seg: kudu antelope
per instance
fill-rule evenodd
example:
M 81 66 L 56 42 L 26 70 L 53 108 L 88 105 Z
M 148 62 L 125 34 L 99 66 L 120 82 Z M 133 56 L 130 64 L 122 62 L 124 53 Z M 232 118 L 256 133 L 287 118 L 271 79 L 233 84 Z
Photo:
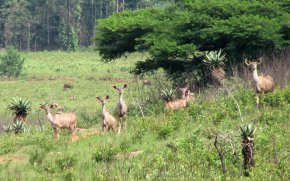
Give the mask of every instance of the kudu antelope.
M 189 95 L 189 101 L 194 101 L 195 99 L 195 98 L 191 92 L 190 92 L 189 88 L 188 84 L 187 86 L 180 88 L 178 88 L 178 89 L 181 94 L 181 98 L 184 99 L 185 99 L 186 95 L 186 91 L 189 91 L 188 93 Z
M 263 60 L 259 59 L 256 61 L 250 61 L 246 59 L 245 62 L 245 63 L 249 68 L 252 71 L 253 77 L 255 84 L 256 99 L 256 103 L 257 109 L 259 106 L 259 98 L 260 94 L 264 94 L 268 92 L 272 92 L 274 89 L 274 82 L 272 77 L 268 75 L 264 75 L 262 74 L 258 75 L 257 69 L 257 65 L 259 65 L 262 61 Z
M 172 101 L 165 103 L 165 109 L 169 110 L 173 110 L 181 108 L 188 107 L 189 103 L 189 100 L 190 92 L 188 88 L 185 92 L 185 98 L 183 99 Z
M 50 107 L 46 104 L 42 105 L 40 105 L 40 109 L 44 110 L 45 111 L 47 115 L 47 119 L 51 124 L 52 127 L 54 131 L 54 134 L 55 140 L 59 140 L 59 133 L 60 129 L 67 129 L 71 132 L 71 136 L 72 140 L 74 136 L 74 131 L 76 127 L 77 121 L 77 117 L 75 113 L 69 112 L 59 112 L 54 115 L 50 112 Z
M 99 100 L 102 104 L 102 129 L 103 133 L 105 131 L 109 131 L 111 128 L 115 134 L 116 121 L 114 117 L 109 113 L 105 106 L 106 104 L 106 102 L 109 98 L 108 94 L 105 98 L 106 99 L 102 99 L 102 97 L 98 96 L 96 97 L 98 101 Z
M 119 98 L 115 111 L 116 115 L 117 113 L 118 121 L 118 134 L 120 134 L 121 130 L 122 127 L 126 129 L 126 121 L 127 107 L 123 99 L 123 95 L 124 91 L 127 87 L 127 84 L 126 84 L 122 87 L 124 88 L 118 88 L 115 86 L 112 87 L 117 90 L 119 93 Z
M 53 109 L 57 109 L 55 110 L 59 111 L 63 112 L 64 111 L 64 107 L 60 105 L 57 103 L 53 103 L 49 105 L 49 108 Z

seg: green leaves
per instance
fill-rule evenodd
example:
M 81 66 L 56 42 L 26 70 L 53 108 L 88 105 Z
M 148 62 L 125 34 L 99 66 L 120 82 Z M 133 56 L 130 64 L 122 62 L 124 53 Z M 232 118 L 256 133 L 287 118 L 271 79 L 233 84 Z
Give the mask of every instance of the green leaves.
M 224 66 L 224 62 L 226 59 L 226 54 L 222 54 L 222 51 L 220 50 L 216 51 L 210 51 L 204 54 L 204 57 L 203 62 L 210 67 L 219 67 Z
M 31 110 L 31 103 L 29 99 L 19 98 L 13 98 L 13 99 L 9 106 L 8 105 L 8 109 L 9 109 L 14 112 L 14 114 L 18 115 L 27 116 L 28 112 L 32 111 Z
M 166 101 L 172 101 L 174 99 L 176 91 L 176 89 L 168 88 L 170 89 L 166 88 L 161 90 L 161 94 L 162 98 Z
M 250 122 L 250 124 L 242 126 L 238 126 L 240 127 L 240 132 L 243 139 L 243 140 L 247 140 L 249 141 L 253 140 L 254 135 L 256 130 L 256 129 Z
M 199 72 L 199 76 L 193 77 L 193 83 L 197 80 L 196 84 L 206 84 L 210 81 L 207 76 L 207 71 L 202 64 L 204 63 L 212 68 L 216 67 L 220 67 L 225 64 L 238 65 L 244 57 L 255 58 L 273 51 L 279 51 L 290 44 L 289 33 L 289 21 L 290 15 L 283 7 L 274 2 L 227 0 L 213 0 L 206 3 L 202 0 L 196 0 L 178 7 L 174 5 L 161 8 L 151 8 L 134 11 L 127 11 L 116 14 L 106 19 L 100 20 L 96 39 L 101 56 L 108 61 L 119 57 L 129 52 L 138 51 L 147 51 L 150 55 L 147 60 L 137 63 L 134 73 L 139 74 L 163 68 L 173 78 L 180 78 L 182 74 L 189 74 L 193 72 Z M 222 49 L 228 60 L 226 63 L 223 53 L 217 52 L 210 53 L 204 57 L 198 56 L 199 52 L 218 50 Z M 216 77 L 224 72 L 215 72 Z
M 26 133 L 30 131 L 30 128 L 26 127 L 24 123 L 24 122 L 17 120 L 16 122 L 7 126 L 3 126 L 4 132 L 8 133 L 13 132 L 16 134 L 21 133 Z
M 22 71 L 24 62 L 24 59 L 21 58 L 20 54 L 17 50 L 12 47 L 11 47 L 6 50 L 6 54 L 5 54 L 2 56 L 0 56 L 0 76 L 14 77 L 18 77 Z

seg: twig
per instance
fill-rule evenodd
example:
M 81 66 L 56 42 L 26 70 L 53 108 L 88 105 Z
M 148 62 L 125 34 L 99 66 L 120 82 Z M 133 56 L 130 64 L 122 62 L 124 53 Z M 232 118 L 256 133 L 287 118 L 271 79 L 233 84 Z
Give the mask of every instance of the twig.
M 243 122 L 243 119 L 240 107 L 237 101 L 231 93 L 231 91 L 224 85 L 224 81 L 223 80 L 222 85 L 225 89 L 228 94 L 233 100 L 235 103 L 237 108 L 242 122 Z
M 224 157 L 225 153 L 223 153 L 221 149 L 218 148 L 217 143 L 218 142 L 217 139 L 218 135 L 216 135 L 214 143 L 214 145 L 217 151 L 221 162 L 222 170 L 222 171 L 225 176 L 226 172 L 225 161 Z
M 138 106 L 141 112 L 143 119 L 145 117 L 143 112 L 142 108 L 139 103 L 136 103 Z

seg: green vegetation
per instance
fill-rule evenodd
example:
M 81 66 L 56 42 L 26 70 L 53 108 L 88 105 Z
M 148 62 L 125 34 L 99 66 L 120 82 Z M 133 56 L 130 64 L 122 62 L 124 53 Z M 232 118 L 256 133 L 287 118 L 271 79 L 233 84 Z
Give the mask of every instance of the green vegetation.
M 148 51 L 150 55 L 147 59 L 139 61 L 133 73 L 140 74 L 163 68 L 171 75 L 177 79 L 184 79 L 181 74 L 189 73 L 196 85 L 199 84 L 207 77 L 207 72 L 202 65 L 202 52 L 222 49 L 227 56 L 226 66 L 229 67 L 242 62 L 244 58 L 255 58 L 266 55 L 270 52 L 282 50 L 288 46 L 290 42 L 289 35 L 290 25 L 289 23 L 290 15 L 287 8 L 279 2 L 255 0 L 256 1 L 238 0 L 212 0 L 205 3 L 204 0 L 197 0 L 184 4 L 181 3 L 163 8 L 159 7 L 132 11 L 125 11 L 100 20 L 96 35 L 97 48 L 100 52 L 103 59 L 110 60 L 117 58 L 129 52 L 140 51 Z
M 107 17 L 115 13 L 130 9 L 138 9 L 166 3 L 166 1 L 172 1 L 170 0 L 96 0 L 84 1 L 74 0 L 66 1 L 44 0 L 36 1 L 38 0 L 0 0 L 0 48 L 7 48 L 7 46 L 12 46 L 16 47 L 20 50 L 35 50 L 54 50 L 58 49 L 72 51 L 76 49 L 95 45 L 93 41 L 95 35 L 94 31 L 97 26 L 96 20 Z
M 143 85 L 141 81 L 128 73 L 134 68 L 134 63 L 145 56 L 141 54 L 131 54 L 114 62 L 103 63 L 98 55 L 93 52 L 75 52 L 71 53 L 57 52 L 22 53 L 26 61 L 22 75 L 16 80 L 4 80 L 0 82 L 1 98 L 0 106 L 1 124 L 8 125 L 12 122 L 14 117 L 6 111 L 12 97 L 17 96 L 25 97 L 32 102 L 32 111 L 26 118 L 31 131 L 16 135 L 3 132 L 0 136 L 0 178 L 4 180 L 122 180 L 203 180 L 207 179 L 220 180 L 224 179 L 233 180 L 289 180 L 289 164 L 288 153 L 290 148 L 288 143 L 290 112 L 290 88 L 278 89 L 261 97 L 261 109 L 255 109 L 255 95 L 253 90 L 247 90 L 238 78 L 228 79 L 225 83 L 239 104 L 244 121 L 242 123 L 235 103 L 232 98 L 225 94 L 223 88 L 218 89 L 208 89 L 202 93 L 197 101 L 191 103 L 187 109 L 172 111 L 164 111 L 161 90 L 169 89 L 172 83 L 162 71 L 143 77 L 152 81 L 150 86 Z M 57 102 L 67 110 L 74 110 L 78 117 L 78 127 L 98 130 L 93 134 L 84 135 L 80 132 L 75 133 L 81 138 L 73 143 L 68 142 L 70 135 L 66 130 L 62 130 L 59 142 L 55 142 L 53 138 L 53 131 L 43 112 L 39 112 L 39 105 L 50 98 L 50 102 Z M 127 123 L 128 129 L 119 136 L 112 133 L 101 133 L 101 108 L 95 99 L 96 95 L 109 95 L 111 99 L 106 107 L 112 112 L 117 102 L 118 96 L 112 85 L 121 86 L 127 81 L 128 89 L 124 94 L 124 98 L 129 108 Z M 250 177 L 246 177 L 241 174 L 244 166 L 242 148 L 239 126 L 250 124 L 256 128 L 255 137 L 255 166 L 248 170 Z M 226 176 L 221 171 L 221 164 L 214 146 L 214 138 L 211 130 L 232 134 L 231 140 L 232 146 L 225 156 Z M 74 88 L 69 90 L 63 90 L 63 84 L 68 82 L 74 84 Z M 68 98 L 73 95 L 77 97 L 74 101 Z M 137 151 L 142 151 L 137 155 L 133 154 Z
M 225 65 L 226 55 L 224 54 L 220 54 L 223 52 L 220 50 L 218 51 L 210 51 L 205 53 L 203 61 L 206 66 L 208 67 L 211 72 L 211 76 L 220 83 L 223 79 L 225 75 L 224 67 Z
M 28 114 L 31 110 L 31 103 L 28 99 L 18 98 L 13 98 L 13 100 L 8 107 L 15 115 L 14 121 L 18 120 L 25 121 Z
M 14 77 L 18 77 L 21 73 L 23 68 L 24 60 L 25 59 L 21 58 L 20 53 L 15 49 L 11 47 L 9 48 L 7 48 L 6 52 L 4 55 L 0 56 L 0 76 L 9 77 L 7 78 Z

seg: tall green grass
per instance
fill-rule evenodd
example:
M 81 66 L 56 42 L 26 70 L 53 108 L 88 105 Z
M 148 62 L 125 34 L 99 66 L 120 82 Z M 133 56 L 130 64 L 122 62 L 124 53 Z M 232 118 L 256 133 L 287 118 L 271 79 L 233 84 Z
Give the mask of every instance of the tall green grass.
M 111 113 L 117 101 L 118 96 L 111 86 L 124 84 L 109 80 L 98 79 L 104 75 L 133 81 L 133 76 L 128 73 L 134 62 L 142 58 L 142 55 L 134 54 L 125 59 L 107 64 L 100 62 L 97 54 L 90 52 L 79 52 L 70 54 L 61 52 L 44 52 L 40 53 L 27 53 L 22 55 L 27 59 L 24 75 L 18 80 L 4 80 L 0 83 L 2 99 L 0 103 L 0 114 L 5 116 L 8 123 L 13 117 L 5 109 L 11 98 L 17 96 L 30 98 L 33 103 L 33 112 L 28 118 L 28 124 L 31 128 L 31 132 L 18 135 L 4 133 L 0 134 L 0 180 L 225 180 L 289 180 L 289 148 L 290 88 L 278 89 L 264 96 L 261 101 L 261 107 L 258 111 L 255 107 L 255 96 L 252 90 L 244 90 L 241 85 L 233 85 L 238 88 L 231 93 L 239 104 L 244 122 L 242 122 L 234 100 L 220 89 L 218 93 L 214 92 L 203 93 L 197 101 L 191 103 L 189 108 L 176 111 L 163 111 L 164 102 L 158 100 L 158 86 L 144 87 L 141 82 L 129 82 L 129 88 L 124 96 L 129 105 L 128 124 L 128 129 L 120 135 L 116 135 L 111 132 L 84 137 L 73 143 L 69 143 L 69 132 L 62 130 L 59 142 L 53 141 L 53 131 L 47 123 L 44 113 L 40 113 L 40 121 L 45 124 L 41 131 L 38 125 L 38 104 L 44 102 L 50 97 L 52 101 L 60 103 L 68 110 L 75 110 L 79 118 L 79 127 L 95 127 L 100 130 L 101 106 L 95 99 L 96 94 L 102 96 L 109 94 L 112 98 L 108 104 Z M 256 165 L 250 173 L 249 177 L 243 176 L 241 145 L 241 140 L 238 126 L 252 122 L 257 128 L 254 148 Z M 225 155 L 227 174 L 222 174 L 220 160 L 213 144 L 215 130 L 225 134 L 230 133 L 234 149 L 225 142 L 224 148 L 231 149 Z M 49 57 L 53 57 L 63 63 L 57 64 L 64 72 L 42 67 L 42 63 L 46 63 L 53 67 L 57 67 Z M 67 66 L 71 64 L 71 59 L 75 59 L 74 65 L 79 64 L 82 69 L 70 72 Z M 66 91 L 62 90 L 62 84 L 70 80 L 76 87 Z M 98 71 L 93 74 L 86 65 L 88 58 Z M 132 159 L 130 153 L 136 151 L 143 152 Z M 72 94 L 78 98 L 72 101 L 68 99 Z M 108 73 L 107 69 L 117 70 L 112 74 Z M 154 81 L 154 76 L 148 78 Z M 142 109 L 144 117 L 140 114 Z M 36 69 L 42 69 L 39 73 Z M 129 69 L 120 68 L 125 66 Z

